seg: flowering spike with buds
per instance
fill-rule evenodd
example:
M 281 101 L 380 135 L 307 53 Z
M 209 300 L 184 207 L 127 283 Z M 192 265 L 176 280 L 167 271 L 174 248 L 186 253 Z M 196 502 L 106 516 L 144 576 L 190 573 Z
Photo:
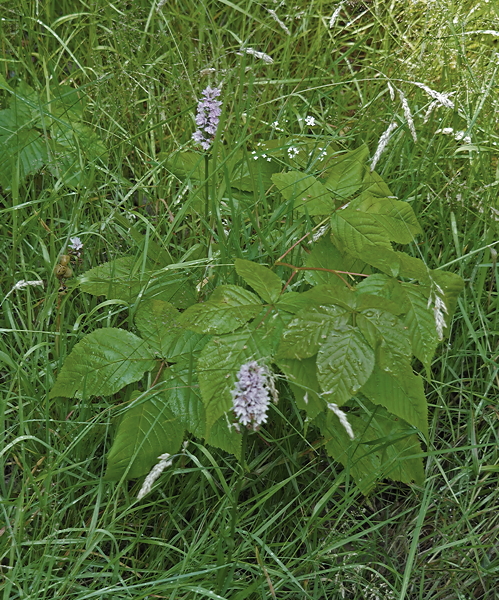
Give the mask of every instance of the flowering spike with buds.
M 267 368 L 263 366 L 259 366 L 255 360 L 242 365 L 237 376 L 237 380 L 235 388 L 232 392 L 233 398 L 233 409 L 239 423 L 249 429 L 257 430 L 259 426 L 267 421 L 267 412 L 271 395 L 275 403 L 277 397 L 277 393 L 273 384 L 272 377 Z
M 221 107 L 222 103 L 216 99 L 221 93 L 221 88 L 215 88 L 207 87 L 202 93 L 204 98 L 199 102 L 197 107 L 196 122 L 198 128 L 192 136 L 193 140 L 201 145 L 204 150 L 209 150 L 217 131 L 221 113 Z

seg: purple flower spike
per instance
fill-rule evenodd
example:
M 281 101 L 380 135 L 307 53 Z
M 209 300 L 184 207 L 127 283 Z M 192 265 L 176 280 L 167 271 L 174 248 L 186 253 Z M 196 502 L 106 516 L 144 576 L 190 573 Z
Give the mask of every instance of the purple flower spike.
M 259 426 L 267 421 L 267 412 L 271 395 L 276 395 L 271 374 L 265 366 L 259 366 L 255 360 L 242 365 L 238 373 L 237 380 L 235 388 L 232 392 L 233 400 L 233 409 L 238 422 L 249 429 L 257 430 Z
M 221 107 L 222 103 L 216 99 L 221 93 L 221 88 L 214 88 L 208 87 L 202 92 L 203 98 L 198 104 L 196 118 L 195 120 L 198 128 L 192 137 L 194 141 L 200 144 L 205 151 L 209 150 L 217 131 L 221 113 Z

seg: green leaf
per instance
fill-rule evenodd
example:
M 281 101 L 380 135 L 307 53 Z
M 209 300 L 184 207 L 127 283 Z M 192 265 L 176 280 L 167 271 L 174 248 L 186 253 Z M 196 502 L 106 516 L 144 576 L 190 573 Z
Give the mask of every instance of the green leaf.
M 117 392 L 125 386 L 140 379 L 146 371 L 153 370 L 155 363 L 154 357 L 151 350 L 142 339 L 127 331 L 115 328 L 103 328 L 90 333 L 75 346 L 65 361 L 50 394 L 50 399 L 58 396 L 80 398 L 92 396 L 108 396 Z
M 363 256 L 365 246 L 369 249 L 381 249 L 392 250 L 389 238 L 384 226 L 373 220 L 372 216 L 363 212 L 353 210 L 348 207 L 337 211 L 331 216 L 331 230 L 333 242 L 338 247 L 358 258 Z
M 364 495 L 372 491 L 377 482 L 385 478 L 406 483 L 416 482 L 421 485 L 424 481 L 424 473 L 422 459 L 417 457 L 422 451 L 417 437 L 410 426 L 400 419 L 391 415 L 382 407 L 365 402 L 361 406 L 360 410 L 348 413 L 347 417 L 355 435 L 355 439 L 351 440 L 335 414 L 328 410 L 324 417 L 318 417 L 317 421 L 326 441 L 326 449 L 329 455 L 344 465 Z
M 207 444 L 221 449 L 235 456 L 241 461 L 241 449 L 242 437 L 241 433 L 237 432 L 235 428 L 231 426 L 228 415 L 222 415 L 211 427 L 208 435 L 205 440 Z
M 347 326 L 342 331 L 334 330 L 329 333 L 325 342 L 321 345 L 317 357 L 317 364 L 318 380 L 321 386 L 326 401 L 335 403 L 340 406 L 346 402 L 358 392 L 371 375 L 375 362 L 374 351 L 360 333 L 353 326 Z
M 235 259 L 235 265 L 236 271 L 240 277 L 257 292 L 264 301 L 272 304 L 278 301 L 282 288 L 282 283 L 279 277 L 272 271 L 268 268 L 264 266 L 254 262 L 242 259 Z
M 322 215 L 329 214 L 335 210 L 335 203 L 331 195 L 328 191 L 314 176 L 305 174 L 298 171 L 290 171 L 286 173 L 279 173 L 272 176 L 273 181 L 284 197 L 288 200 L 294 200 L 293 208 L 301 212 L 306 212 L 310 215 Z
M 333 167 L 328 170 L 328 176 L 325 185 L 327 189 L 344 199 L 348 198 L 361 188 L 363 182 L 366 163 L 369 153 L 369 148 L 364 144 L 352 151 L 347 152 L 337 157 L 335 157 Z
M 372 195 L 363 194 L 362 199 L 357 199 L 352 202 L 348 209 L 368 214 L 372 220 L 380 225 L 385 231 L 389 240 L 402 244 L 406 244 L 412 242 L 416 234 L 423 233 L 411 206 L 409 203 L 390 198 L 382 198 Z
M 429 290 L 422 286 L 406 283 L 399 283 L 407 308 L 405 314 L 402 320 L 408 331 L 411 342 L 413 354 L 424 364 L 427 370 L 430 370 L 431 360 L 439 342 L 436 330 L 435 320 L 433 312 L 428 306 L 428 296 Z
M 28 176 L 39 171 L 48 160 L 47 146 L 44 140 L 36 130 L 30 129 L 21 129 L 11 134 L 0 135 L 0 186 L 7 190 L 9 190 L 17 169 L 19 169 L 19 179 L 22 180 Z M 0 132 L 4 129 L 0 121 Z M 0 113 L 5 113 L 8 111 L 0 111 Z
M 370 271 L 365 262 L 340 251 L 331 241 L 327 236 L 324 236 L 313 246 L 312 251 L 308 254 L 304 266 L 311 270 L 305 271 L 305 278 L 310 285 L 329 284 L 338 284 L 340 277 L 332 271 L 342 271 L 341 276 L 349 281 L 349 276 L 344 272 L 359 273 L 365 273 Z
M 174 414 L 180 427 L 187 430 L 194 435 L 202 438 L 205 434 L 205 428 L 206 418 L 204 406 L 201 399 L 198 381 L 193 366 L 188 361 L 185 361 L 169 367 L 163 372 L 161 378 L 162 384 L 161 391 L 161 395 L 168 409 Z
M 423 380 L 419 375 L 415 375 L 410 365 L 407 361 L 403 366 L 399 364 L 394 373 L 387 372 L 375 366 L 372 375 L 361 389 L 362 394 L 366 396 L 372 403 L 384 406 L 390 413 L 401 418 L 418 429 L 428 440 L 428 412 Z
M 376 171 L 372 171 L 368 168 L 365 168 L 362 184 L 362 191 L 358 198 L 363 200 L 364 196 L 370 195 L 382 197 L 389 197 L 393 195 L 390 189 L 381 177 Z
M 357 316 L 357 324 L 361 333 L 375 351 L 380 368 L 389 373 L 397 370 L 398 366 L 408 364 L 412 356 L 411 342 L 409 338 L 407 329 L 405 329 L 400 319 L 390 313 L 378 308 L 370 308 L 362 311 Z
M 309 419 L 313 419 L 326 408 L 326 403 L 320 396 L 321 393 L 316 371 L 316 357 L 312 357 L 300 360 L 294 359 L 279 359 L 276 364 L 284 374 L 292 391 L 297 404 L 298 408 L 305 411 Z
M 159 356 L 171 362 L 176 360 L 183 355 L 190 356 L 198 354 L 207 341 L 208 337 L 185 329 L 179 322 L 181 313 L 170 303 L 159 300 L 146 300 L 141 301 L 135 315 L 135 322 L 142 337 L 155 352 Z
M 138 260 L 131 256 L 124 256 L 91 269 L 78 278 L 78 284 L 82 290 L 93 295 L 103 295 L 109 299 L 120 299 L 132 304 L 140 294 L 142 297 L 159 299 L 170 302 L 181 309 L 190 304 L 194 298 L 192 285 L 187 277 L 183 274 L 167 271 L 146 270 L 142 272 L 142 261 Z
M 313 356 L 318 352 L 319 348 L 333 332 L 342 330 L 346 328 L 351 312 L 338 306 L 323 306 L 306 308 L 299 312 L 296 317 L 287 327 L 280 341 L 277 355 L 279 359 L 285 358 L 300 359 Z
M 133 479 L 146 475 L 158 461 L 158 457 L 164 453 L 175 454 L 179 449 L 183 439 L 184 431 L 173 414 L 165 404 L 158 392 L 142 392 L 138 391 L 133 394 L 134 404 L 128 408 L 119 423 L 113 444 L 107 458 L 108 465 L 105 480 L 117 480 L 126 474 L 126 479 Z
M 235 388 L 237 375 L 242 365 L 254 360 L 268 362 L 272 354 L 272 337 L 263 325 L 258 330 L 248 327 L 230 334 L 214 338 L 208 342 L 202 351 L 197 366 L 198 376 L 202 397 L 206 412 L 207 426 L 206 432 L 210 436 L 210 430 L 213 425 L 221 416 L 232 408 L 233 402 L 232 392 Z
M 216 289 L 207 302 L 193 305 L 184 312 L 179 320 L 181 325 L 198 333 L 220 334 L 229 333 L 241 327 L 260 313 L 263 307 L 258 297 L 251 292 L 241 287 L 233 285 L 221 285 Z

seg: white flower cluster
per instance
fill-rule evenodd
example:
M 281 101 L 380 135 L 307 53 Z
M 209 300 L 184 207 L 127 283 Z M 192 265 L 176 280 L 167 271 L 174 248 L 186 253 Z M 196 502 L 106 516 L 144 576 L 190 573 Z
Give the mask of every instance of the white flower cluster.
M 242 365 L 237 376 L 237 380 L 235 388 L 232 392 L 233 398 L 233 409 L 238 422 L 249 429 L 257 430 L 259 426 L 267 421 L 267 412 L 271 395 L 276 402 L 277 398 L 277 394 L 272 377 L 269 371 L 265 366 L 261 366 L 255 361 L 251 361 Z

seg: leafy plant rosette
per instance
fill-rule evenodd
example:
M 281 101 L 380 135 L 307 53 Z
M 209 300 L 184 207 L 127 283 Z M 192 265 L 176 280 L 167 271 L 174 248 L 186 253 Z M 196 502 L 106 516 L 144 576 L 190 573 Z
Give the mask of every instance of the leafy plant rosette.
M 414 356 L 428 371 L 435 351 L 451 318 L 464 281 L 453 273 L 429 269 L 422 261 L 394 248 L 393 244 L 409 244 L 421 230 L 410 204 L 395 198 L 379 175 L 368 168 L 366 146 L 332 157 L 319 177 L 294 169 L 272 175 L 273 182 L 296 211 L 327 221 L 330 235 L 318 239 L 300 266 L 289 265 L 294 275 L 304 272 L 307 290 L 290 292 L 273 269 L 244 259 L 235 259 L 235 270 L 245 285 L 219 285 L 207 301 L 198 304 L 185 276 L 153 264 L 149 273 L 136 274 L 131 256 L 92 269 L 80 279 L 81 290 L 133 302 L 140 297 L 134 320 L 137 333 L 116 328 L 102 328 L 87 335 L 74 347 L 58 375 L 50 397 L 110 396 L 133 384 L 127 409 L 120 418 L 108 459 L 107 479 L 136 478 L 145 475 L 163 453 L 176 454 L 187 432 L 241 458 L 241 435 L 233 426 L 233 394 L 241 366 L 253 361 L 277 372 L 293 392 L 280 398 L 293 402 L 320 431 L 327 454 L 342 463 L 365 495 L 383 478 L 420 485 L 424 478 L 421 442 L 428 439 L 428 411 L 422 376 L 413 371 Z M 353 440 L 338 416 L 338 408 L 344 411 L 354 433 Z

